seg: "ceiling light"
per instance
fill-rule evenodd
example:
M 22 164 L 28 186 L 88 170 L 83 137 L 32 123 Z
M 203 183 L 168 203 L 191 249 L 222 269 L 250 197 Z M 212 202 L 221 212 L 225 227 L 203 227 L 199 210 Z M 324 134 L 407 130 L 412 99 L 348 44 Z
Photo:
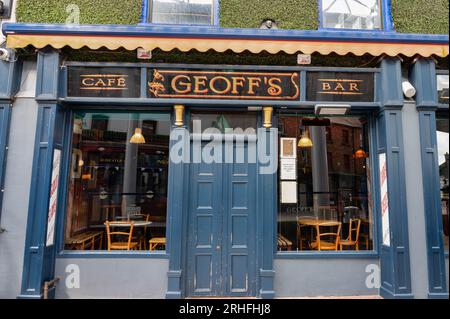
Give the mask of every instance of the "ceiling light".
M 136 128 L 135 131 L 134 135 L 131 137 L 130 142 L 130 143 L 135 144 L 145 144 L 146 142 L 144 136 L 142 134 L 142 130 L 140 128 Z
M 309 148 L 313 147 L 313 143 L 309 136 L 309 134 L 308 130 L 305 130 L 301 138 L 298 143 L 298 147 L 303 148 Z
M 351 106 L 348 104 L 319 104 L 315 105 L 315 114 L 318 115 L 347 115 L 350 110 Z

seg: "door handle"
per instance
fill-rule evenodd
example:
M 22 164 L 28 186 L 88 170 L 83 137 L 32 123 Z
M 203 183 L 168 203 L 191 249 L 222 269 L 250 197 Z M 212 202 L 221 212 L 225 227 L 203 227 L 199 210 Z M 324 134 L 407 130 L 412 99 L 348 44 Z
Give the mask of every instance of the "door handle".
M 221 248 L 220 245 L 217 245 L 216 248 L 218 250 L 222 249 Z

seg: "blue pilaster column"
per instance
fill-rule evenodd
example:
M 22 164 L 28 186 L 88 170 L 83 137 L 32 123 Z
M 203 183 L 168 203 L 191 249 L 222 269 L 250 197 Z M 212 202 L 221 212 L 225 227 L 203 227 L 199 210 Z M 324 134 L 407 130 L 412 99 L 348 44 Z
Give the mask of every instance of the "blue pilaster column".
M 186 240 L 182 240 L 187 237 L 186 228 L 188 208 L 186 204 L 189 202 L 187 197 L 188 191 L 184 186 L 189 184 L 187 180 L 187 170 L 189 164 L 184 161 L 178 162 L 174 162 L 171 157 L 169 164 L 168 203 L 168 228 L 167 239 L 168 237 L 167 250 L 169 256 L 168 287 L 166 295 L 166 299 L 178 299 L 183 297 L 184 286 L 182 281 L 183 275 L 182 271 L 183 267 L 182 263 L 184 256 Z M 182 150 L 185 154 L 189 154 L 190 142 L 190 135 L 185 126 L 178 127 L 173 125 L 171 133 L 170 150 L 174 150 L 174 144 L 183 143 Z
M 427 242 L 428 282 L 428 296 L 431 298 L 443 298 L 447 299 L 449 297 L 446 283 L 445 258 L 444 251 L 442 217 L 441 215 L 439 161 L 438 156 L 436 126 L 436 111 L 438 106 L 437 85 L 437 80 L 435 67 L 435 63 L 432 59 L 420 58 L 413 65 L 411 71 L 411 81 L 416 89 L 416 104 L 419 114 L 420 136 L 420 148 L 422 163 L 422 169 L 424 200 L 425 222 Z
M 8 143 L 8 137 L 11 114 L 13 97 L 17 92 L 19 88 L 21 68 L 21 62 L 19 61 L 14 62 L 4 61 L 0 61 L 0 221 L 1 219 L 1 215 L 3 194 L 6 162 Z M 15 56 L 11 59 L 14 60 Z
M 54 153 L 56 149 L 62 150 L 62 139 L 64 128 L 64 112 L 57 103 L 59 78 L 59 53 L 53 49 L 43 50 L 38 52 L 37 71 L 36 97 L 39 107 L 35 141 L 32 176 L 31 180 L 26 239 L 25 244 L 22 284 L 20 298 L 42 298 L 44 282 L 53 279 L 56 248 L 56 243 L 50 245 L 46 242 L 48 221 L 49 202 Z M 60 188 L 59 195 L 64 192 Z
M 381 264 L 381 283 L 380 294 L 386 298 L 412 298 L 408 234 L 408 227 L 406 193 L 405 172 L 405 160 L 403 142 L 402 118 L 403 96 L 401 85 L 401 61 L 396 58 L 384 58 L 381 63 L 381 76 L 379 84 L 382 108 L 376 120 L 377 126 L 378 154 L 385 154 L 387 169 L 387 188 L 389 215 L 389 227 L 387 232 L 391 243 L 386 245 L 380 240 Z M 379 183 L 378 167 L 375 168 L 377 178 Z
M 277 175 L 275 170 L 272 174 L 268 174 L 270 170 L 264 173 L 262 172 L 263 166 L 259 162 L 258 167 L 258 184 L 257 201 L 258 222 L 257 227 L 259 255 L 259 266 L 260 287 L 259 296 L 264 299 L 271 299 L 275 297 L 274 284 L 275 271 L 273 266 L 275 250 L 275 240 L 277 205 Z M 272 156 L 272 163 L 277 163 L 277 147 L 278 132 L 276 128 L 270 128 L 259 132 L 258 141 L 258 147 L 265 147 L 265 154 Z M 264 139 L 266 143 L 260 143 Z

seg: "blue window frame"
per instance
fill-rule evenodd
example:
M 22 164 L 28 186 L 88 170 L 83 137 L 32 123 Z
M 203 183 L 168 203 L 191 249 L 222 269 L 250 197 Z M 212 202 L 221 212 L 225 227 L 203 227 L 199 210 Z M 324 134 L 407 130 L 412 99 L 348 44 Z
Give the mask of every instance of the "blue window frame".
M 391 5 L 390 0 L 318 0 L 319 10 L 319 28 L 329 30 L 347 30 L 370 31 L 393 31 L 393 25 L 391 15 Z
M 218 25 L 219 18 L 218 13 L 219 9 L 219 0 L 143 0 L 143 7 L 141 21 L 145 24 L 164 24 L 187 25 Z

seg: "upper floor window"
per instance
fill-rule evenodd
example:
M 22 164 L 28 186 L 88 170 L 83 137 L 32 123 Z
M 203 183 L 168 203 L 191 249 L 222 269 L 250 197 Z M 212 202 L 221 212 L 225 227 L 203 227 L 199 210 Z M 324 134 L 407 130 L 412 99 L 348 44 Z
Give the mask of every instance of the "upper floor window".
M 321 0 L 322 28 L 348 29 L 377 30 L 382 29 L 382 19 L 381 0 Z
M 150 22 L 154 23 L 171 24 L 183 24 L 206 25 L 214 24 L 214 12 L 215 0 L 150 0 Z

